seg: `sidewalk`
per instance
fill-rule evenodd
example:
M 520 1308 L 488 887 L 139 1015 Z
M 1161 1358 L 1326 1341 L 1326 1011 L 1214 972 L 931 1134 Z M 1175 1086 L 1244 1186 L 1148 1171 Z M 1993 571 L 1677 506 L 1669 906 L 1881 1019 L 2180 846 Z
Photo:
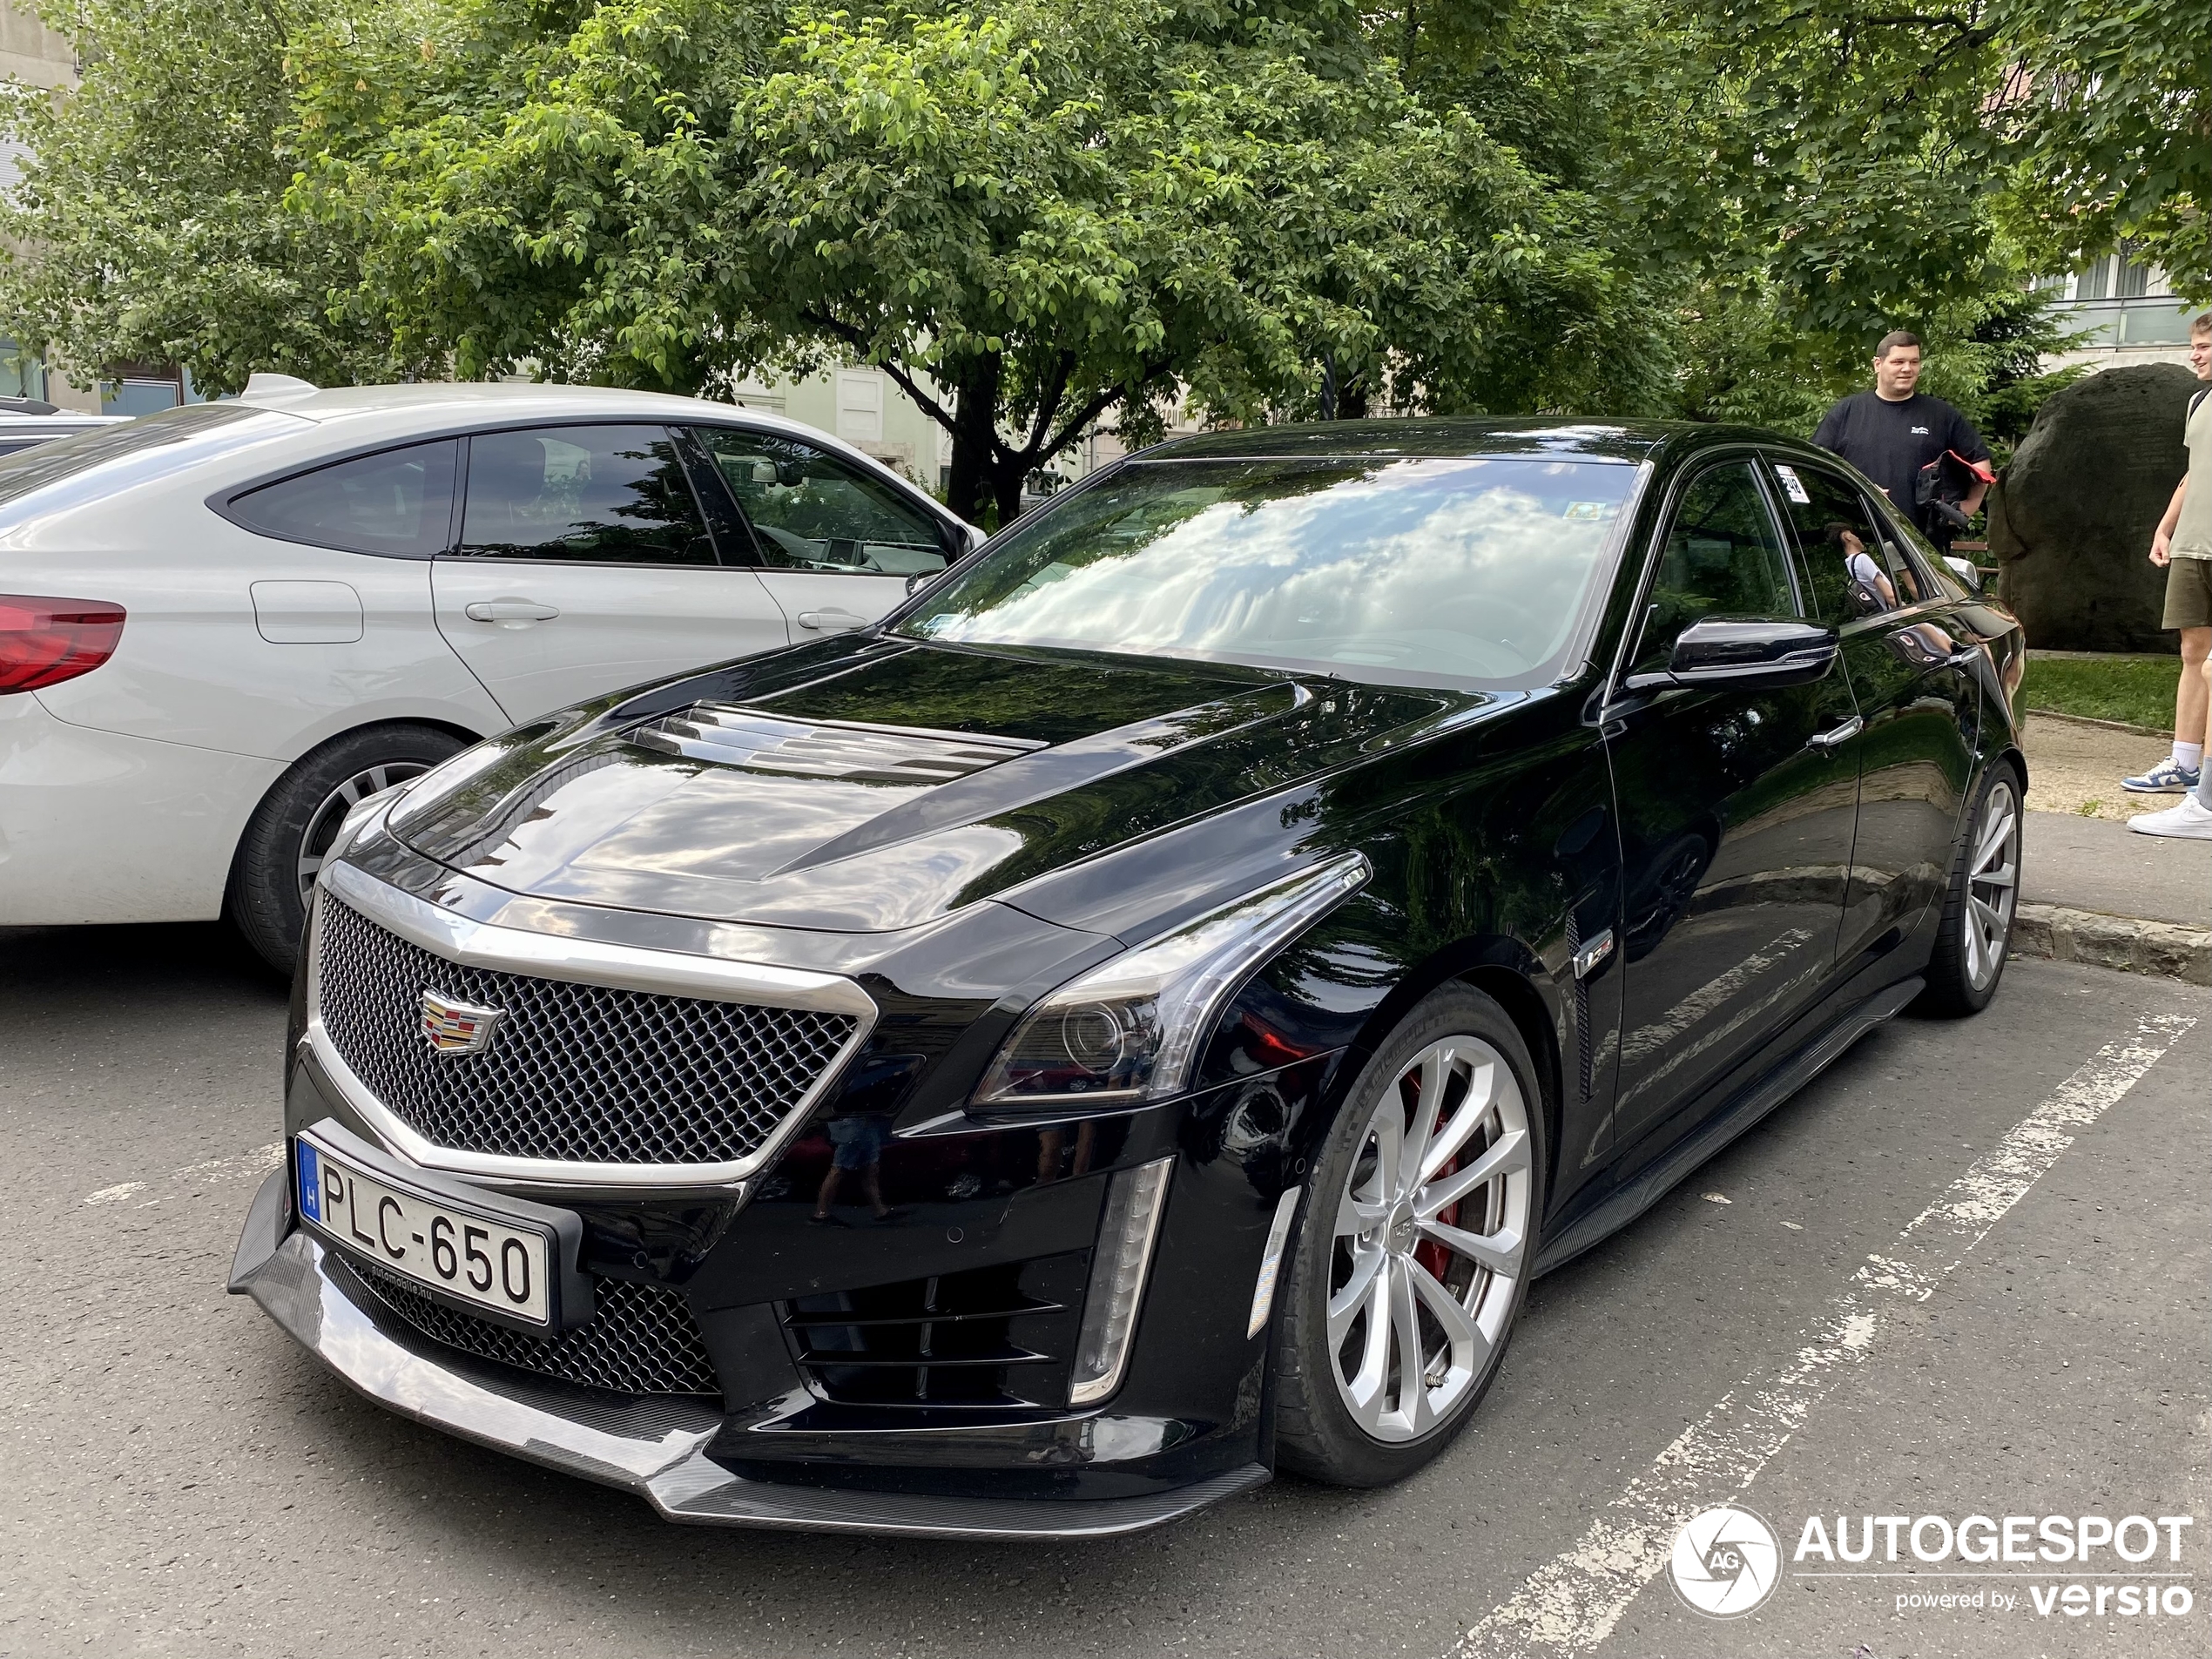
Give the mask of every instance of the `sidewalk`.
M 2138 835 L 2121 824 L 2072 814 L 2031 811 L 2024 815 L 2022 886 L 2013 943 L 2017 954 L 2088 963 L 2212 985 L 2212 841 L 2176 840 Z M 2145 799 L 2142 810 L 2154 810 L 2178 797 Z

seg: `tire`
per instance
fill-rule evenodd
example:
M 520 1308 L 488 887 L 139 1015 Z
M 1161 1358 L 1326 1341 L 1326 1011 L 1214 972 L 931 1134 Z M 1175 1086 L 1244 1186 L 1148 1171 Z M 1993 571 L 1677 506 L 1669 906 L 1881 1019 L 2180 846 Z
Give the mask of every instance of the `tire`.
M 1456 982 L 1431 993 L 1392 1034 L 1359 1073 L 1318 1156 L 1308 1186 L 1276 1342 L 1275 1440 L 1279 1466 L 1325 1484 L 1372 1487 L 1401 1479 L 1435 1458 L 1466 1424 L 1497 1372 L 1526 1295 L 1541 1206 L 1545 1158 L 1543 1102 L 1527 1048 L 1513 1022 L 1492 999 Z M 1411 1134 L 1434 1149 L 1440 1135 L 1454 1147 L 1424 1182 L 1393 1181 L 1389 1157 L 1405 1154 Z M 1487 1163 L 1496 1168 L 1439 1208 L 1439 1189 Z M 1423 1212 L 1453 1236 L 1482 1244 L 1490 1266 L 1425 1226 Z M 1403 1387 L 1401 1353 L 1418 1345 L 1423 1380 L 1413 1389 Z M 1443 1123 L 1420 1109 L 1431 1078 L 1442 1080 Z M 1386 1151 L 1391 1119 L 1396 1119 L 1397 1154 Z M 1460 1311 L 1452 1326 L 1438 1315 L 1440 1305 Z M 1415 1335 L 1411 1345 L 1400 1335 L 1409 1316 Z M 1332 1299 L 1339 1314 L 1332 1340 Z M 1377 1319 L 1386 1304 L 1396 1317 Z
M 395 723 L 348 732 L 318 747 L 293 765 L 270 790 L 249 821 L 233 860 L 225 914 L 256 952 L 281 974 L 292 974 L 305 925 L 307 892 L 320 858 L 351 806 L 370 794 L 421 773 L 462 748 L 466 740 L 442 728 L 419 723 Z
M 1915 1009 L 1945 1017 L 1959 1017 L 1980 1012 L 1993 999 L 2007 959 L 2019 889 L 2023 804 L 2020 775 L 2010 761 L 1993 765 L 1983 784 L 1946 885 L 1940 922 L 1926 977 L 1926 988 L 1915 1002 Z

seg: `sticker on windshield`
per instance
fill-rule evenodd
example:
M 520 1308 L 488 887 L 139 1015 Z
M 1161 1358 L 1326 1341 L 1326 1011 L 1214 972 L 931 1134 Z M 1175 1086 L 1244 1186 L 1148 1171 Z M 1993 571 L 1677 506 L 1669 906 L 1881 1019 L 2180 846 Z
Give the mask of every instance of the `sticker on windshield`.
M 1811 498 L 1799 477 L 1790 466 L 1777 464 L 1774 469 L 1783 484 L 1786 495 L 1791 502 L 1799 504 L 1811 504 Z
M 1562 519 L 1570 522 L 1600 522 L 1609 520 L 1616 511 L 1617 503 L 1607 502 L 1577 502 L 1570 501 L 1563 504 Z

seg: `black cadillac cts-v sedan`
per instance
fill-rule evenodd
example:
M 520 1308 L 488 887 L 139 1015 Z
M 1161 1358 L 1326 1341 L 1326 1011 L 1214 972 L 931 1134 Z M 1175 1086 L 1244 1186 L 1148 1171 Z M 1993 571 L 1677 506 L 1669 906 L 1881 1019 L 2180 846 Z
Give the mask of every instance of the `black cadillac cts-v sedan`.
M 637 1493 L 678 1521 L 986 1536 L 1104 1535 L 1161 1523 L 1286 1469 L 1350 1486 L 1390 1481 L 1436 1456 L 1478 1407 L 1534 1278 L 1622 1226 L 1865 1033 L 1909 1004 L 1969 1014 L 1989 1001 L 2004 967 L 2020 861 L 2019 628 L 1831 456 L 1757 430 L 1415 421 L 1261 429 L 1171 442 L 1098 474 L 934 583 L 880 625 L 599 700 L 486 743 L 358 811 L 323 872 L 294 1003 L 284 1167 L 253 1200 L 231 1282 L 361 1393 L 451 1433 Z

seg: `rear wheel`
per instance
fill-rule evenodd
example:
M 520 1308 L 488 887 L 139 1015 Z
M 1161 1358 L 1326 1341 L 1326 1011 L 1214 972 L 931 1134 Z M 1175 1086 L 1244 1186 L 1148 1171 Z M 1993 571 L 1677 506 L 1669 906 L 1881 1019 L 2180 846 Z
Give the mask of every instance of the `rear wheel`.
M 1501 1364 L 1530 1277 L 1543 1170 L 1541 1103 L 1525 1043 L 1497 1003 L 1463 985 L 1451 985 L 1426 997 L 1363 1069 L 1315 1167 L 1293 1261 L 1277 1360 L 1277 1447 L 1284 1467 L 1332 1484 L 1374 1487 L 1405 1476 L 1435 1457 L 1464 1425 Z
M 295 963 L 309 900 L 322 860 L 349 810 L 371 795 L 419 775 L 462 748 L 464 740 L 440 728 L 415 722 L 366 728 L 335 738 L 303 757 L 274 785 L 249 822 L 234 861 L 226 912 L 243 936 L 270 965 L 288 975 Z
M 1993 999 L 2007 959 L 2020 878 L 2022 819 L 2019 774 L 2008 761 L 1991 768 L 1952 873 L 1925 990 L 1917 1005 L 1929 1012 L 1954 1017 L 1979 1012 Z

